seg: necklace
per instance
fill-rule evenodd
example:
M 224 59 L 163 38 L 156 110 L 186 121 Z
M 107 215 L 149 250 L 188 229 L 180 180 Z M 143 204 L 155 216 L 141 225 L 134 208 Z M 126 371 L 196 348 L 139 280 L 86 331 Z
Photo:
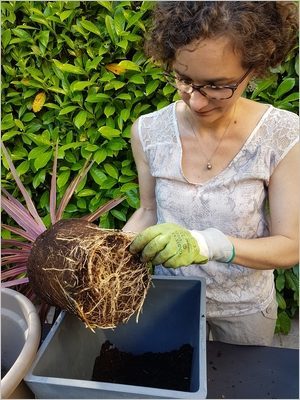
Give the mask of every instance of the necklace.
M 209 158 L 207 158 L 201 149 L 202 154 L 206 159 L 206 168 L 207 170 L 211 170 L 213 167 L 211 160 L 219 148 L 222 141 L 228 131 L 232 121 L 233 121 L 235 113 L 236 107 L 236 103 L 235 105 L 233 115 L 220 138 L 215 149 Z M 192 129 L 193 133 L 197 140 L 200 145 L 200 150 L 201 148 L 201 143 L 198 136 L 195 132 L 194 128 L 190 121 L 189 121 L 187 117 L 186 120 Z

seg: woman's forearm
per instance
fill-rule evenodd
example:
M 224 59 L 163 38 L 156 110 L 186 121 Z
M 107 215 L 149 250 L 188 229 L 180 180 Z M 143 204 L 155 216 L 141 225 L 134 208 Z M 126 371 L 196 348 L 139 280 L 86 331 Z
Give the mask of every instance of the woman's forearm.
M 233 261 L 233 263 L 256 269 L 288 268 L 296 264 L 299 260 L 299 244 L 298 239 L 293 239 L 283 236 L 278 235 L 269 237 L 256 239 L 244 239 L 228 237 L 234 246 L 236 255 Z
M 122 231 L 130 231 L 139 233 L 140 232 L 148 227 L 156 224 L 157 222 L 156 209 L 154 208 L 146 208 L 142 207 L 138 209 L 137 209 L 130 218 L 124 226 Z

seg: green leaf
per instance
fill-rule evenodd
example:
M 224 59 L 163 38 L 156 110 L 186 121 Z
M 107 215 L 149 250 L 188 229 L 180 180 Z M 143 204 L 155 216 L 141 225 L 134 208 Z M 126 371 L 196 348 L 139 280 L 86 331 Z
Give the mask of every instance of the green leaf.
M 102 183 L 101 188 L 102 189 L 108 189 L 108 190 L 114 187 L 117 182 L 114 178 L 110 177 L 109 177 Z
M 28 169 L 29 171 L 30 166 L 30 162 L 28 160 L 24 160 L 26 161 L 21 162 L 16 169 L 18 173 L 19 177 L 20 176 L 24 174 L 27 173 Z
M 146 94 L 149 95 L 153 93 L 158 87 L 160 83 L 160 82 L 156 80 L 153 80 L 149 82 L 146 86 Z
M 85 89 L 85 88 L 94 84 L 94 82 L 86 81 L 74 81 L 70 86 L 70 88 L 72 92 L 77 91 L 81 91 Z
M 299 100 L 300 94 L 299 92 L 294 92 L 296 93 L 292 93 L 283 99 L 281 101 L 285 103 L 290 102 L 298 101 Z
M 130 116 L 130 109 L 123 109 L 120 114 L 122 119 L 124 120 L 122 121 L 127 121 Z
M 110 12 L 114 11 L 113 10 L 112 4 L 111 1 L 104 0 L 106 1 L 97 1 L 97 3 L 101 5 L 105 8 Z
M 139 21 L 143 15 L 144 14 L 140 12 L 136 12 L 131 18 L 130 16 L 127 26 L 127 30 L 133 25 L 135 25 L 137 21 Z
M 97 103 L 105 101 L 110 98 L 107 94 L 101 93 L 97 93 L 99 94 L 92 94 L 88 96 L 87 97 L 85 101 L 91 103 Z
M 12 138 L 17 135 L 19 135 L 22 133 L 18 131 L 11 131 L 4 133 L 1 138 L 3 142 L 6 141 L 10 140 Z
M 105 106 L 104 113 L 105 114 L 107 118 L 114 114 L 115 110 L 115 107 L 112 105 L 109 104 Z
M 279 312 L 278 315 L 276 323 L 276 330 L 285 334 L 288 334 L 291 328 L 291 321 L 289 317 L 285 311 L 281 311 L 283 312 Z
M 101 33 L 96 25 L 90 21 L 84 19 L 80 21 L 81 25 L 88 31 L 93 33 L 99 36 L 101 36 Z
M 64 115 L 73 111 L 75 111 L 73 110 L 80 108 L 77 106 L 70 106 L 63 108 L 59 113 L 59 115 Z
M 42 183 L 44 183 L 46 174 L 45 171 L 45 169 L 43 169 L 39 171 L 38 172 L 34 177 L 33 180 L 33 186 L 35 189 Z
M 41 31 L 39 35 L 39 40 L 41 44 L 45 47 L 47 47 L 49 41 L 49 37 L 50 31 L 46 30 L 42 31 Z
M 104 164 L 104 168 L 108 175 L 116 179 L 118 179 L 118 171 L 113 165 L 106 163 Z
M 122 193 L 124 193 L 134 189 L 137 189 L 138 188 L 138 184 L 137 183 L 129 182 L 131 183 L 126 183 L 123 185 L 122 185 L 121 189 L 120 189 Z
M 287 309 L 286 308 L 286 304 L 285 300 L 282 295 L 278 292 L 276 292 L 276 300 L 278 304 L 278 307 L 283 310 Z
M 94 181 L 100 186 L 102 185 L 102 184 L 107 178 L 106 174 L 104 174 L 101 170 L 96 167 L 92 167 L 90 171 L 90 173 Z
M 49 203 L 49 192 L 45 191 L 42 195 L 40 199 L 39 204 L 41 208 L 47 208 L 47 207 Z
M 67 170 L 60 173 L 59 174 L 57 178 L 57 185 L 59 189 L 63 187 L 68 181 L 70 177 L 70 170 Z
M 105 149 L 101 148 L 102 149 L 97 150 L 94 154 L 93 158 L 97 164 L 99 164 L 105 160 L 107 155 L 107 153 Z
M 117 40 L 117 37 L 116 32 L 114 26 L 114 22 L 111 16 L 107 15 L 106 15 L 105 19 L 105 23 L 107 31 L 113 43 L 116 44 Z
M 35 118 L 35 114 L 31 112 L 27 113 L 25 113 L 22 117 L 22 121 L 25 122 L 29 122 Z
M 87 197 L 96 195 L 96 191 L 95 191 L 91 189 L 84 189 L 80 191 L 77 195 L 77 196 L 82 197 Z
M 294 274 L 297 278 L 298 280 L 299 278 L 299 265 L 300 264 L 296 265 L 292 268 L 292 270 Z
M 34 148 L 29 152 L 28 157 L 29 160 L 35 159 L 39 157 L 43 154 L 48 150 L 49 146 L 39 146 Z
M 124 60 L 118 63 L 119 66 L 126 69 L 127 70 L 129 70 L 140 71 L 140 67 L 135 63 L 131 61 L 127 60 Z
M 287 286 L 292 290 L 295 292 L 298 292 L 299 290 L 299 280 L 296 275 L 293 274 L 292 270 L 286 270 L 285 273 L 286 280 L 287 282 Z
M 53 59 L 53 61 L 56 67 L 60 70 L 64 72 L 76 74 L 85 74 L 85 71 L 80 67 L 76 66 L 66 63 L 62 63 L 59 61 L 55 59 Z
M 113 209 L 110 211 L 113 216 L 119 220 L 120 220 L 125 222 L 127 219 L 126 214 L 124 212 Z
M 121 132 L 119 130 L 112 128 L 108 126 L 104 126 L 100 128 L 98 130 L 104 138 L 110 139 L 114 137 L 117 137 L 121 135 Z
M 278 87 L 275 93 L 275 98 L 277 99 L 281 97 L 284 94 L 290 91 L 295 85 L 295 79 L 293 78 L 287 78 L 283 80 L 283 81 Z
M 83 198 L 79 198 L 77 202 L 77 206 L 80 210 L 81 209 L 85 210 L 87 207 L 86 200 Z
M 7 130 L 13 128 L 15 125 L 14 119 L 12 113 L 5 115 L 2 120 L 1 125 L 1 130 Z
M 75 125 L 78 129 L 85 124 L 87 117 L 87 111 L 83 110 L 81 110 L 76 116 L 74 119 L 74 123 Z
M 275 282 L 276 286 L 276 288 L 278 291 L 282 291 L 284 289 L 285 283 L 285 278 L 284 274 L 280 274 L 282 275 L 278 275 Z
M 9 29 L 7 29 L 2 32 L 1 40 L 3 48 L 5 49 L 9 43 L 11 39 L 11 30 Z
M 128 41 L 124 39 L 117 43 L 118 46 L 125 50 L 127 49 L 128 45 Z
M 53 150 L 46 152 L 40 155 L 39 157 L 35 158 L 34 162 L 34 166 L 37 170 L 42 168 L 46 166 L 51 159 L 53 154 Z
M 63 11 L 63 12 L 59 14 L 60 19 L 62 22 L 70 16 L 73 12 L 73 10 L 67 10 Z
M 129 82 L 131 82 L 135 84 L 144 84 L 145 82 L 144 78 L 141 75 L 137 74 L 135 75 L 134 75 L 129 78 Z
M 128 93 L 123 93 L 119 94 L 116 98 L 118 99 L 125 100 L 131 100 L 131 95 Z
M 120 35 L 124 32 L 125 23 L 124 10 L 122 9 L 117 9 L 114 16 L 114 26 L 117 34 Z
M 253 99 L 257 97 L 260 93 L 264 91 L 275 83 L 276 79 L 276 76 L 274 75 L 264 80 L 258 82 L 255 89 L 252 94 L 251 97 L 251 99 Z

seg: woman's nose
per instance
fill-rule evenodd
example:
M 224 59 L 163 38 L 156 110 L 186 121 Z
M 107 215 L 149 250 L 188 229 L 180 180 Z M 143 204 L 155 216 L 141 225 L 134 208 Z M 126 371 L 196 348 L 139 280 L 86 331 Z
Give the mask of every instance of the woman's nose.
M 191 94 L 189 104 L 191 108 L 195 111 L 199 111 L 203 108 L 206 107 L 210 100 L 198 91 L 194 90 Z

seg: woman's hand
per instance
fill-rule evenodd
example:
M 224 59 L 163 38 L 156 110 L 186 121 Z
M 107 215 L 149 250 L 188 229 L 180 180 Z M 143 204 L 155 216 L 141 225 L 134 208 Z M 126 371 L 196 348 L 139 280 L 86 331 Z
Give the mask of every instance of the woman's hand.
M 202 254 L 196 239 L 193 236 L 190 231 L 178 225 L 171 223 L 163 223 L 147 228 L 135 238 L 130 247 L 130 251 L 135 254 L 141 252 L 142 252 L 142 261 L 150 261 L 154 265 L 162 264 L 166 267 L 175 268 L 192 264 L 202 264 L 208 262 L 208 257 Z

